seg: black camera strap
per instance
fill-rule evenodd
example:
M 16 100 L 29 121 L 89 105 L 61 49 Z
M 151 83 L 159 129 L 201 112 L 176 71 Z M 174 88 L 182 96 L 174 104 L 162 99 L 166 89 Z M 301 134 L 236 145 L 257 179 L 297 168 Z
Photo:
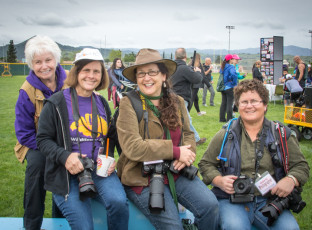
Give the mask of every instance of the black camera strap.
M 255 173 L 255 178 L 257 177 L 259 168 L 260 166 L 260 160 L 262 159 L 264 152 L 264 147 L 267 135 L 267 133 L 269 129 L 269 127 L 266 121 L 267 121 L 265 118 L 264 123 L 264 125 L 262 131 L 260 135 L 260 145 L 258 149 L 258 140 L 255 146 L 255 152 L 256 158 L 255 167 L 256 175 Z
M 84 123 L 81 118 L 82 123 L 86 129 L 90 131 L 92 136 L 92 161 L 94 157 L 95 145 L 95 141 L 98 134 L 98 125 L 97 118 L 98 112 L 96 102 L 94 97 L 92 93 L 91 97 L 92 117 L 92 130 L 89 129 Z M 80 118 L 79 107 L 76 90 L 74 88 L 70 88 L 71 99 L 72 103 L 73 117 L 75 121 L 76 125 L 77 136 L 78 140 L 78 145 L 80 156 L 81 156 L 82 152 L 81 154 L 80 139 L 78 129 L 78 122 Z M 100 121 L 101 123 L 101 118 Z

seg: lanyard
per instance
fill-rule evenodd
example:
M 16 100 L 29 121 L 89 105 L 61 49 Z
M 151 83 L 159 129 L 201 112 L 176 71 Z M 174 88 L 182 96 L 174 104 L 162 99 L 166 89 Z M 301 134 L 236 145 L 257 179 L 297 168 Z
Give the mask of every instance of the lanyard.
M 264 148 L 265 142 L 267 135 L 268 128 L 266 124 L 265 123 L 261 133 L 260 138 L 260 145 L 258 150 L 258 143 L 256 143 L 255 148 L 256 161 L 255 164 L 255 172 L 256 170 L 255 178 L 258 174 L 258 172 L 260 165 L 260 160 L 262 159 L 264 152 Z
M 98 112 L 95 99 L 92 93 L 91 97 L 91 101 L 92 119 L 92 130 L 89 129 L 84 123 L 82 119 L 81 120 L 81 121 L 85 128 L 91 132 L 92 138 L 92 159 L 94 158 L 95 144 L 95 140 L 98 134 L 98 123 L 97 116 Z M 80 118 L 78 101 L 77 97 L 77 93 L 75 89 L 74 88 L 70 88 L 71 99 L 72 103 L 73 117 L 75 121 L 76 125 L 77 134 L 78 140 L 78 146 L 80 155 L 81 155 L 81 151 L 79 134 L 78 129 L 78 122 Z M 103 141 L 100 142 L 103 144 Z M 101 123 L 101 118 L 100 121 Z M 102 124 L 101 127 L 102 129 Z

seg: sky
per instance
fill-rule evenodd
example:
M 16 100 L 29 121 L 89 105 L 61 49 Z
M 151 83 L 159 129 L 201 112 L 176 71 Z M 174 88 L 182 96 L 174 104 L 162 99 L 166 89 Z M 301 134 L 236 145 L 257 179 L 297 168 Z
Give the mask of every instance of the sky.
M 311 16 L 312 0 L 306 0 L 297 1 L 291 0 L 263 0 L 259 1 L 249 0 L 224 0 L 220 1 L 200 0 L 114 0 L 54 0 L 50 1 L 40 0 L 16 0 L 12 1 L 0 0 L 0 46 L 8 44 L 11 39 L 17 44 L 26 40 L 35 35 L 46 35 L 62 45 L 79 46 L 93 46 L 97 48 L 152 48 L 156 49 L 180 47 L 202 49 L 228 49 L 230 39 L 230 49 L 258 48 L 260 43 L 260 38 L 267 38 L 275 36 L 284 36 L 284 46 L 293 45 L 311 49 L 311 40 L 312 20 Z M 236 28 L 229 30 L 225 26 L 233 26 Z

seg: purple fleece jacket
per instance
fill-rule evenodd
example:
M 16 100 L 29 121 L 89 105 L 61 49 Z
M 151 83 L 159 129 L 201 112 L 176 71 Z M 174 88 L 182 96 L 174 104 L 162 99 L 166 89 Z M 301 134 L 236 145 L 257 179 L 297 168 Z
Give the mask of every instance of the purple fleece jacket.
M 20 90 L 17 102 L 15 108 L 16 119 L 15 120 L 15 130 L 17 139 L 21 144 L 26 146 L 31 149 L 37 149 L 36 138 L 36 130 L 34 122 L 35 107 L 24 90 Z M 47 87 L 35 74 L 32 69 L 26 79 L 32 86 L 42 91 L 43 95 L 48 98 L 55 93 L 61 90 L 63 86 L 66 75 L 65 71 L 59 63 L 56 69 L 57 83 L 57 87 L 54 92 Z

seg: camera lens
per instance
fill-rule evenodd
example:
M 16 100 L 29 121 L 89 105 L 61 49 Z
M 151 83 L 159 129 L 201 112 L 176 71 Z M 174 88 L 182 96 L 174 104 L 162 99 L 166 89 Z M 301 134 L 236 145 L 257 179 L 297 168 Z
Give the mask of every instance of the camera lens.
M 159 214 L 165 208 L 164 197 L 164 178 L 162 174 L 158 174 L 154 173 L 155 174 L 152 174 L 150 182 L 150 189 L 149 206 L 150 212 L 155 214 Z

